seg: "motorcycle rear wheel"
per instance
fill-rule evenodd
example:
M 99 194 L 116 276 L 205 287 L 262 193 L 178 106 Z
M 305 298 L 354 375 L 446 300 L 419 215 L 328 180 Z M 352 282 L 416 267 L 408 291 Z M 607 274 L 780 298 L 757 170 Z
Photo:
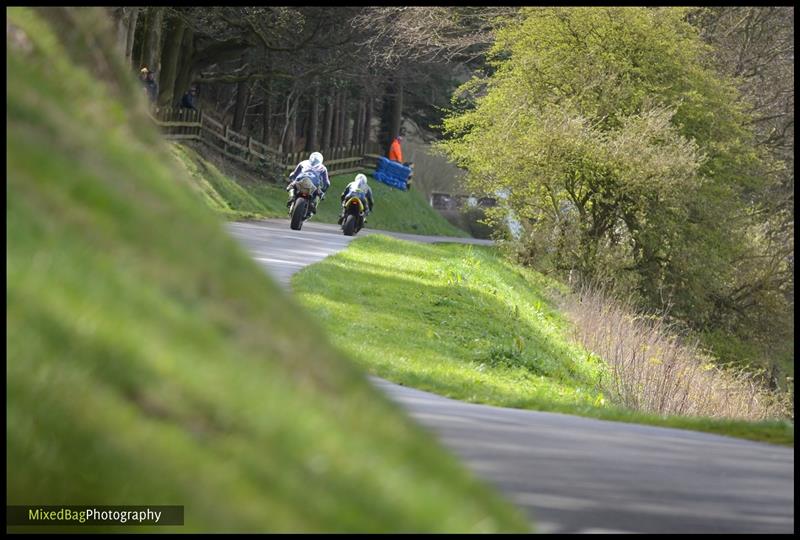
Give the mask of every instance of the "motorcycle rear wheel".
M 352 215 L 353 214 L 348 214 L 345 219 L 342 225 L 343 234 L 347 236 L 354 236 L 355 232 L 356 224 L 356 216 Z
M 299 197 L 295 200 L 292 210 L 290 228 L 293 230 L 301 230 L 305 215 L 306 211 L 307 202 L 305 198 Z

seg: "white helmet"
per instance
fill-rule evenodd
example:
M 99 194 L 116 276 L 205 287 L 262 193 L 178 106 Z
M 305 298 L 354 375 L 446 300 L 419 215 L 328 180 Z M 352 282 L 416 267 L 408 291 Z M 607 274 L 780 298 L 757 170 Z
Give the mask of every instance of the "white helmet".
M 312 152 L 309 158 L 310 165 L 314 166 L 321 165 L 323 162 L 323 156 L 321 153 L 317 152 Z
M 367 178 L 364 174 L 360 173 L 355 177 L 356 188 L 360 190 L 366 189 L 367 187 Z

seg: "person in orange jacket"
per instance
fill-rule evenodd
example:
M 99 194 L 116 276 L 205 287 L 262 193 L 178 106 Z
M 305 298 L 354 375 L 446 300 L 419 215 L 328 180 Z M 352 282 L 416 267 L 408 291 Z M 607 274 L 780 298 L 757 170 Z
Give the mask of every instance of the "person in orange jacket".
M 403 161 L 401 143 L 403 140 L 406 132 L 404 128 L 401 128 L 398 136 L 391 143 L 387 157 L 388 159 L 402 164 L 412 169 L 406 182 L 410 186 L 413 173 L 413 163 Z
M 388 159 L 396 162 L 403 163 L 401 144 L 405 134 L 405 130 L 401 129 L 399 134 L 391 143 L 388 154 Z

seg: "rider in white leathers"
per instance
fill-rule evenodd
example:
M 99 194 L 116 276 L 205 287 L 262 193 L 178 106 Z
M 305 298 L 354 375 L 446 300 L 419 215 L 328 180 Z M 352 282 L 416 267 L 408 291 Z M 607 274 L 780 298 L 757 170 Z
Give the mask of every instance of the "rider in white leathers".
M 311 178 L 317 189 L 312 198 L 311 205 L 311 214 L 315 213 L 318 198 L 323 198 L 325 193 L 330 186 L 330 181 L 327 169 L 323 164 L 323 157 L 321 153 L 317 152 L 313 152 L 308 159 L 300 162 L 295 169 L 289 176 L 291 182 L 287 187 L 287 191 L 290 191 L 290 197 L 286 207 L 291 206 L 291 202 L 294 198 L 293 190 L 294 182 L 301 173 L 311 173 Z
M 355 195 L 359 197 L 364 205 L 367 214 L 371 212 L 374 204 L 372 192 L 371 188 L 367 185 L 367 177 L 363 174 L 358 174 L 355 178 L 355 180 L 347 185 L 341 197 L 342 207 L 342 213 L 338 221 L 340 225 L 344 218 L 344 201 L 351 196 Z

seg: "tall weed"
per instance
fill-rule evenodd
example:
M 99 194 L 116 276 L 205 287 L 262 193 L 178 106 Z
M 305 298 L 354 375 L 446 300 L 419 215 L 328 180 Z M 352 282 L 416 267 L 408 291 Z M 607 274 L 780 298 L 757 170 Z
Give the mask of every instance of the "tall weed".
M 755 372 L 721 366 L 693 340 L 683 336 L 662 314 L 647 314 L 637 311 L 631 301 L 617 299 L 605 288 L 590 285 L 579 288 L 576 293 L 561 297 L 562 307 L 575 324 L 576 337 L 585 347 L 601 357 L 608 363 L 607 375 L 600 383 L 602 390 L 620 405 L 635 410 L 666 415 L 680 415 L 743 419 L 756 421 L 779 418 L 793 418 L 793 401 L 791 393 L 769 390 Z

